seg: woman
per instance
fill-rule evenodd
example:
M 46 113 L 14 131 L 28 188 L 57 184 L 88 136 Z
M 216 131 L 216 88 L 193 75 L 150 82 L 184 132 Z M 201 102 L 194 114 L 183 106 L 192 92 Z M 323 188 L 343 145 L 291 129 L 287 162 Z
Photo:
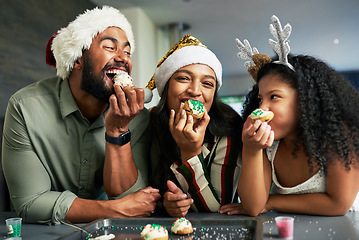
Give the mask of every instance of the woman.
M 236 186 L 239 177 L 241 161 L 241 131 L 243 124 L 242 118 L 230 107 L 222 102 L 218 96 L 218 90 L 222 83 L 222 69 L 221 64 L 215 55 L 193 36 L 187 35 L 174 46 L 159 63 L 151 82 L 147 87 L 152 88 L 156 86 L 161 97 L 160 102 L 151 112 L 151 125 L 153 136 L 153 140 L 151 148 L 152 174 L 150 183 L 153 187 L 158 188 L 163 196 L 163 207 L 171 217 L 181 217 L 186 215 L 190 207 L 195 211 L 208 212 L 217 212 L 221 205 L 230 203 L 235 200 Z M 204 116 L 198 120 L 186 114 L 183 108 L 183 102 L 189 99 L 198 100 L 204 105 L 205 111 Z

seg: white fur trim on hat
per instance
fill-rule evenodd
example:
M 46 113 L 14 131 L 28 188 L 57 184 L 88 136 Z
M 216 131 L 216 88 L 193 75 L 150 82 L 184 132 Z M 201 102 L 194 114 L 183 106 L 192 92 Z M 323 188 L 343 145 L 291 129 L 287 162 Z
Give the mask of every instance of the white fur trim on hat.
M 212 68 L 216 75 L 218 87 L 218 90 L 222 84 L 222 66 L 220 62 L 214 53 L 208 49 L 204 47 L 200 46 L 188 46 L 177 50 L 173 53 L 155 70 L 154 77 L 156 87 L 160 96 L 161 96 L 165 86 L 167 82 L 174 73 L 179 69 L 185 66 L 192 64 L 204 64 Z
M 82 56 L 82 51 L 90 48 L 93 38 L 104 31 L 109 27 L 117 27 L 122 29 L 126 35 L 131 46 L 131 55 L 135 49 L 134 42 L 134 38 L 131 26 L 126 17 L 117 9 L 107 6 L 103 6 L 101 9 L 97 7 L 91 10 L 87 10 L 82 14 L 81 14 L 66 27 L 59 30 L 57 35 L 53 40 L 51 47 L 54 57 L 56 61 L 57 75 L 62 78 L 67 78 L 69 75 L 73 67 L 76 60 Z

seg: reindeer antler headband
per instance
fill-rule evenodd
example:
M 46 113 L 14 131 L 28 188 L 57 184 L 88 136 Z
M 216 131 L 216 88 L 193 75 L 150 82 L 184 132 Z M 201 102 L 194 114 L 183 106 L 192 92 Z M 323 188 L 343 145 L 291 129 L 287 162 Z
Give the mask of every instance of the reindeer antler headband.
M 279 61 L 275 61 L 274 63 L 284 64 L 294 71 L 293 66 L 289 63 L 287 58 L 290 48 L 288 41 L 287 41 L 291 33 L 292 27 L 287 23 L 283 29 L 282 28 L 279 20 L 274 14 L 271 19 L 272 23 L 269 28 L 272 35 L 276 38 L 278 42 L 277 42 L 269 38 L 269 44 L 275 51 L 279 57 Z M 236 37 L 236 44 L 240 51 L 237 55 L 240 59 L 251 60 L 244 63 L 247 68 L 253 79 L 257 82 L 257 74 L 260 68 L 262 68 L 266 64 L 272 61 L 270 57 L 264 54 L 260 54 L 255 46 L 252 49 L 249 43 L 246 39 L 242 42 Z

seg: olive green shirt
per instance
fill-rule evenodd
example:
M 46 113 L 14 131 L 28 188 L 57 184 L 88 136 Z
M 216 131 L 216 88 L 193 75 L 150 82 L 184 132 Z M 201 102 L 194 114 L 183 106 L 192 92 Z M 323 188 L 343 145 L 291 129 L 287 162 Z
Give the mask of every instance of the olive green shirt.
M 80 112 L 71 92 L 68 81 L 57 78 L 53 78 L 37 82 L 20 90 L 11 97 L 9 101 L 5 118 L 3 134 L 3 147 L 2 151 L 3 169 L 10 193 L 11 202 L 17 214 L 23 218 L 25 222 L 50 223 L 59 224 L 65 217 L 73 201 L 77 197 L 87 199 L 107 200 L 108 198 L 103 189 L 103 168 L 105 156 L 105 133 L 104 118 L 107 111 L 91 124 Z M 145 187 L 147 183 L 147 167 L 148 135 L 146 130 L 149 122 L 149 113 L 146 109 L 130 122 L 129 128 L 132 133 L 131 144 L 134 160 L 139 172 L 137 182 L 118 198 Z

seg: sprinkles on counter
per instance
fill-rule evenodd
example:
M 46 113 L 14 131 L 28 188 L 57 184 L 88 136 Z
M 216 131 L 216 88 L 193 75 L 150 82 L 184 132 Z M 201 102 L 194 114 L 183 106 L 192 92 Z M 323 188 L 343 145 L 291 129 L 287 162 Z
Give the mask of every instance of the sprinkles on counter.
M 186 240 L 195 239 L 235 239 L 252 239 L 252 234 L 251 227 L 233 224 L 227 227 L 210 224 L 207 226 L 200 226 L 194 227 L 190 221 L 183 217 L 184 218 L 178 218 L 174 221 L 168 222 L 166 221 L 160 224 L 156 223 L 149 224 L 145 223 L 142 225 L 123 224 L 115 225 L 103 226 L 99 228 L 94 232 L 88 234 L 86 238 L 88 240 L 99 240 L 116 239 L 120 237 L 122 239 L 138 239 L 140 238 L 144 240 L 168 240 L 169 238 Z M 182 233 L 176 233 L 167 231 L 165 226 L 173 226 L 177 222 L 185 227 L 184 229 L 190 229 L 192 232 Z M 156 231 L 167 232 L 161 236 L 154 234 Z M 145 236 L 144 230 L 152 233 L 152 235 Z M 191 228 L 186 227 L 187 224 L 191 224 Z M 137 237 L 133 238 L 135 234 Z
M 104 235 L 93 238 L 92 239 L 91 237 L 86 239 L 90 240 L 110 240 L 115 238 L 115 235 L 114 234 L 110 234 L 108 235 Z

